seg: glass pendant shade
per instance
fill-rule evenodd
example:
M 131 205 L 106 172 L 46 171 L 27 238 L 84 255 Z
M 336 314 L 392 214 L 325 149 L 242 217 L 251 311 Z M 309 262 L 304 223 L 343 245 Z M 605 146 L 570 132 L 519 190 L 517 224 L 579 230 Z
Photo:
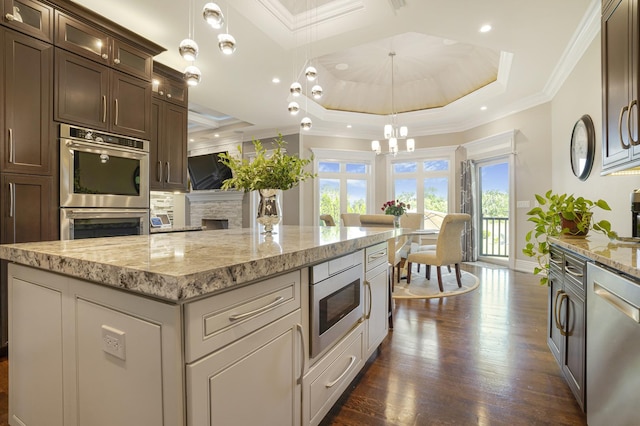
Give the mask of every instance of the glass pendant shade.
M 190 65 L 185 69 L 183 77 L 189 86 L 196 86 L 201 80 L 201 72 L 196 66 L 192 65 Z
M 312 96 L 316 99 L 320 99 L 322 97 L 323 91 L 322 87 L 319 85 L 314 85 L 312 88 L 311 92 Z
M 398 145 L 397 143 L 397 139 L 394 137 L 393 137 L 389 139 L 389 151 L 392 152 L 397 152 Z
M 182 40 L 179 46 L 179 52 L 183 59 L 187 61 L 191 62 L 195 61 L 198 55 L 199 49 L 197 43 L 193 40 L 189 38 Z
M 308 117 L 304 117 L 301 121 L 300 125 L 302 129 L 303 130 L 307 131 L 311 129 L 312 126 L 312 122 L 310 118 Z
M 203 17 L 208 24 L 215 29 L 219 29 L 223 26 L 224 22 L 224 16 L 220 8 L 217 4 L 213 3 L 207 3 L 203 8 Z
M 380 154 L 381 152 L 381 148 L 380 141 L 378 140 L 373 140 L 371 143 L 371 148 L 376 154 Z
M 391 138 L 393 133 L 393 128 L 391 124 L 388 124 L 384 126 L 384 138 L 387 139 Z
M 400 137 L 402 138 L 406 138 L 408 134 L 408 128 L 405 126 L 401 126 L 399 131 L 400 133 Z
M 315 67 L 311 66 L 310 66 L 306 68 L 305 73 L 306 76 L 308 81 L 314 81 L 317 77 L 317 71 Z
M 297 115 L 300 109 L 299 105 L 297 102 L 293 101 L 294 102 L 290 102 L 288 106 L 288 111 L 289 111 L 291 115 Z
M 218 34 L 218 46 L 222 53 L 229 55 L 235 51 L 236 47 L 236 43 L 235 39 L 232 35 L 224 33 L 226 34 Z
M 407 151 L 410 152 L 414 152 L 415 150 L 415 140 L 412 138 L 408 139 L 407 140 Z
M 295 97 L 297 97 L 301 95 L 302 91 L 302 87 L 300 83 L 296 82 L 295 82 L 291 84 L 290 89 L 290 93 Z

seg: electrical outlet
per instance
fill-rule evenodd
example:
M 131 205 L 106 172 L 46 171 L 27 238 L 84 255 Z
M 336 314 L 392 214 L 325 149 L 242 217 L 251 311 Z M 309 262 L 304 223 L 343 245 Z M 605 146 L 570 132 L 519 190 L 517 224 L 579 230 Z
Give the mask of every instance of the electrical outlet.
M 106 325 L 102 325 L 102 347 L 103 351 L 123 360 L 125 360 L 126 356 L 125 345 L 125 332 L 108 326 Z
M 517 208 L 530 208 L 530 202 L 529 200 L 526 200 L 522 201 L 517 201 Z

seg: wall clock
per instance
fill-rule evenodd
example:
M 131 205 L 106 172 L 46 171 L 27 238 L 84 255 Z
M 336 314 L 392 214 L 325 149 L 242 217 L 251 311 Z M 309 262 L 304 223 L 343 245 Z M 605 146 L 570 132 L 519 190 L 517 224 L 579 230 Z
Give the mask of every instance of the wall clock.
M 574 125 L 571 137 L 570 151 L 571 165 L 574 175 L 583 181 L 587 179 L 591 171 L 593 164 L 595 148 L 595 131 L 593 122 L 589 115 L 585 114 Z

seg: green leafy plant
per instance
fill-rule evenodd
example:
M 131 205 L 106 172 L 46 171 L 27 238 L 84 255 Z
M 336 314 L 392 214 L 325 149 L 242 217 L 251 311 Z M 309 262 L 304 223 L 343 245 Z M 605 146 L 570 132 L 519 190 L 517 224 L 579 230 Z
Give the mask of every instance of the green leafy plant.
M 313 157 L 306 159 L 301 158 L 296 155 L 287 155 L 284 149 L 286 143 L 280 133 L 277 137 L 274 141 L 277 147 L 269 153 L 259 140 L 252 140 L 256 153 L 253 162 L 246 158 L 237 158 L 227 153 L 219 154 L 219 161 L 229 167 L 233 173 L 233 177 L 224 181 L 222 186 L 223 190 L 234 189 L 241 190 L 246 192 L 263 189 L 274 189 L 285 190 L 295 187 L 302 181 L 317 176 L 303 169 L 312 161 Z M 237 148 L 242 155 L 242 146 Z
M 612 231 L 610 222 L 603 220 L 592 222 L 593 209 L 598 208 L 608 211 L 612 210 L 607 202 L 601 199 L 594 201 L 580 197 L 576 197 L 572 194 L 555 194 L 550 190 L 543 195 L 535 194 L 538 206 L 532 209 L 526 214 L 530 217 L 526 220 L 534 223 L 534 228 L 525 235 L 526 244 L 522 251 L 525 255 L 536 258 L 538 265 L 534 269 L 534 274 L 545 274 L 540 280 L 540 284 L 546 284 L 548 280 L 548 255 L 550 251 L 549 237 L 557 237 L 562 235 L 577 236 L 585 236 L 590 229 L 602 233 L 612 239 L 617 238 L 617 233 Z
M 405 214 L 406 210 L 410 208 L 410 206 L 398 200 L 391 200 L 384 203 L 381 209 L 385 214 L 390 215 L 399 216 Z

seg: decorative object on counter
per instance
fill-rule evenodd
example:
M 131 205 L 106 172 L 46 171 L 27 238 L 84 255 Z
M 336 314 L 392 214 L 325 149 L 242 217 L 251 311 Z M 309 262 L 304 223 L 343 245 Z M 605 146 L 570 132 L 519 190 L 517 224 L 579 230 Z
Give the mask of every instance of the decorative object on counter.
M 585 114 L 576 122 L 573 128 L 571 137 L 570 152 L 571 165 L 574 175 L 583 181 L 587 179 L 592 169 L 595 149 L 595 132 L 593 122 L 590 116 Z
M 400 216 L 406 213 L 406 211 L 411 206 L 397 200 L 391 200 L 384 203 L 381 209 L 385 214 L 394 216 L 394 228 L 400 228 Z
M 310 164 L 313 158 L 301 158 L 296 155 L 287 155 L 285 148 L 286 143 L 280 133 L 274 141 L 277 147 L 269 153 L 259 140 L 253 140 L 255 151 L 255 156 L 251 162 L 246 158 L 238 158 L 227 153 L 219 153 L 219 161 L 230 168 L 233 173 L 233 177 L 224 181 L 222 186 L 222 190 L 235 189 L 247 192 L 257 190 L 261 196 L 258 210 L 258 222 L 264 225 L 265 233 L 271 233 L 273 228 L 280 220 L 280 208 L 276 190 L 288 190 L 298 185 L 303 180 L 314 178 L 315 174 L 305 171 L 305 167 Z M 242 156 L 242 147 L 238 146 L 238 150 Z
M 538 265 L 534 269 L 534 274 L 545 274 L 540 280 L 540 284 L 546 284 L 548 280 L 548 271 L 549 267 L 548 258 L 550 248 L 548 237 L 566 236 L 575 237 L 585 237 L 590 230 L 600 232 L 612 239 L 617 238 L 617 233 L 611 229 L 610 221 L 602 220 L 595 222 L 591 221 L 594 208 L 610 211 L 611 209 L 607 202 L 601 199 L 594 201 L 580 197 L 576 197 L 572 194 L 555 194 L 550 190 L 543 195 L 535 194 L 539 206 L 532 209 L 527 213 L 529 221 L 535 224 L 534 229 L 529 231 L 525 236 L 526 244 L 522 251 L 525 255 L 536 258 Z

